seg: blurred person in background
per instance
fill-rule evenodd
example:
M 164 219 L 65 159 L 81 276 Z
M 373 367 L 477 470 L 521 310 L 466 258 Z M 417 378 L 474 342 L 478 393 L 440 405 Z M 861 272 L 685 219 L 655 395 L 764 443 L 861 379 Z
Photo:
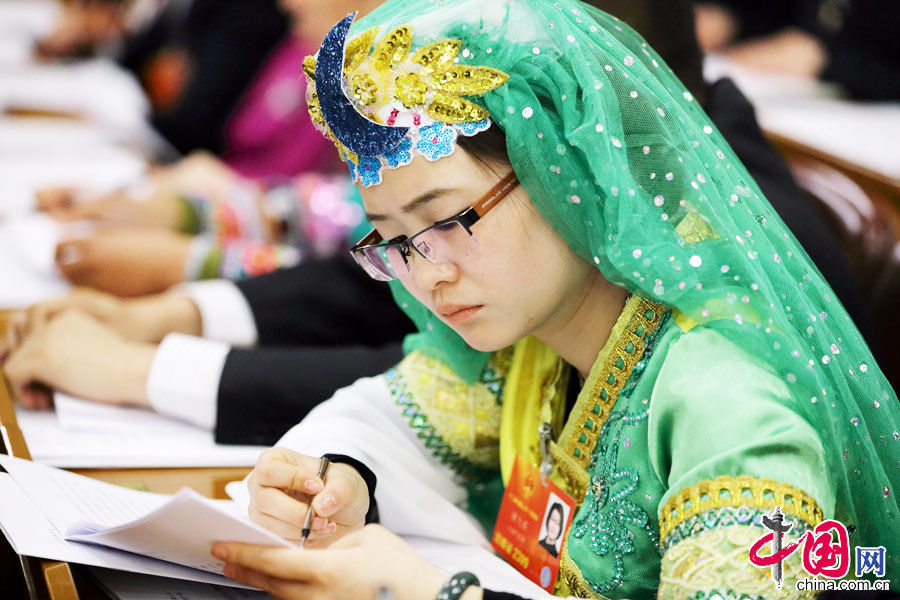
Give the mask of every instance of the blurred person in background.
M 91 56 L 97 53 L 102 53 L 108 46 L 120 44 L 128 29 L 129 13 L 128 3 L 118 0 L 71 0 L 61 4 L 60 14 L 53 31 L 35 43 L 34 52 L 36 57 L 42 59 L 75 58 Z
M 84 53 L 87 48 L 119 46 L 113 53 L 121 66 L 135 75 L 147 95 L 151 107 L 150 124 L 182 155 L 201 148 L 222 156 L 229 151 L 240 155 L 249 142 L 240 136 L 229 139 L 227 128 L 242 106 L 254 80 L 288 35 L 289 21 L 275 0 L 83 0 L 65 7 L 58 29 L 35 47 L 42 56 Z M 136 25 L 127 21 L 132 7 L 152 16 Z M 79 32 L 82 37 L 69 35 L 73 31 Z
M 744 66 L 780 74 L 820 79 L 837 83 L 854 98 L 865 100 L 900 100 L 900 38 L 896 30 L 900 17 L 900 3 L 893 0 L 704 0 L 696 3 L 697 36 L 704 51 L 708 53 L 720 53 Z
M 79 289 L 64 298 L 38 304 L 11 317 L 7 339 L 0 344 L 0 359 L 15 399 L 28 409 L 50 409 L 53 390 L 104 403 L 139 406 L 213 430 L 218 443 L 269 445 L 337 389 L 393 366 L 403 357 L 401 342 L 414 326 L 396 304 L 389 289 L 369 279 L 347 254 L 322 260 L 313 258 L 294 267 L 236 283 L 220 280 L 189 284 L 158 295 L 124 300 L 95 290 Z
M 412 325 L 383 286 L 372 285 L 345 251 L 367 228 L 356 191 L 347 176 L 309 171 L 291 178 L 249 179 L 209 154 L 196 153 L 171 167 L 154 169 L 146 180 L 105 197 L 81 202 L 82 190 L 47 190 L 39 195 L 39 206 L 60 221 L 93 220 L 101 227 L 94 235 L 60 244 L 56 255 L 62 272 L 72 281 L 126 296 L 162 290 L 182 280 L 226 276 L 236 281 L 305 260 L 296 267 L 233 285 L 226 281 L 214 281 L 159 295 L 126 300 L 82 289 L 63 300 L 39 305 L 14 319 L 10 340 L 0 354 L 14 384 L 16 396 L 29 407 L 47 407 L 52 399 L 46 385 L 100 401 L 137 404 L 214 429 L 219 442 L 269 444 L 339 387 L 387 368 L 401 359 L 400 341 Z M 319 27 L 353 9 L 339 2 L 321 6 L 311 3 L 284 3 L 299 23 L 304 7 L 325 16 Z M 290 143 L 308 149 L 322 142 L 316 131 L 313 140 L 296 135 Z M 287 76 L 305 86 L 298 59 Z M 353 3 L 359 9 L 375 8 L 377 2 Z M 301 87 L 302 115 L 311 127 Z M 302 21 L 316 27 L 316 18 Z M 258 396 L 268 399 L 261 408 Z
M 285 0 L 281 7 L 291 16 L 291 34 L 273 51 L 226 126 L 226 150 L 222 161 L 211 155 L 194 153 L 172 167 L 157 169 L 148 178 L 127 189 L 82 202 L 84 191 L 69 189 L 49 189 L 38 194 L 38 206 L 63 222 L 84 219 L 118 226 L 101 230 L 81 239 L 61 244 L 57 255 L 61 271 L 71 282 L 123 295 L 157 293 L 181 281 L 221 277 L 239 279 L 294 265 L 310 253 L 320 256 L 347 248 L 363 218 L 357 193 L 344 176 L 327 175 L 340 165 L 310 120 L 305 101 L 305 81 L 298 68 L 313 47 L 302 40 L 324 36 L 326 19 L 337 18 L 353 10 L 370 11 L 378 2 L 301 2 Z M 196 1 L 191 6 L 191 15 L 203 4 Z
M 140 184 L 91 202 L 62 204 L 56 202 L 64 192 L 52 191 L 40 195 L 40 205 L 51 215 L 62 222 L 91 221 L 98 225 L 88 235 L 59 242 L 56 254 L 59 270 L 71 283 L 103 290 L 123 297 L 160 292 L 180 282 L 216 278 L 239 280 L 294 265 L 311 257 L 324 257 L 346 251 L 367 227 L 357 192 L 345 175 L 310 172 L 268 186 L 238 175 L 207 155 L 196 155 L 179 163 L 177 167 L 162 169 Z

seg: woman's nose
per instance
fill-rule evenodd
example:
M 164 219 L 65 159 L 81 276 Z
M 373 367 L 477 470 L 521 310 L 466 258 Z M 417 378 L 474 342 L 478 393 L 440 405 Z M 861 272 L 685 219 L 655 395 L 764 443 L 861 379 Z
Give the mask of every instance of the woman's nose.
M 413 253 L 412 262 L 410 266 L 411 273 L 417 286 L 423 290 L 429 291 L 434 290 L 440 283 L 452 283 L 458 280 L 459 274 L 459 269 L 456 263 L 451 261 L 436 263 L 420 255 Z

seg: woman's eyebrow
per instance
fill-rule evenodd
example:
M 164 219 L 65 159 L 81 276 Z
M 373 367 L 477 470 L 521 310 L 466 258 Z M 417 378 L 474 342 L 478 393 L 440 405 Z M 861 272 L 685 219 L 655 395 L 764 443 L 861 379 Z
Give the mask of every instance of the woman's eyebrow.
M 431 201 L 441 196 L 454 191 L 452 188 L 436 188 L 422 194 L 405 205 L 400 210 L 404 213 L 408 213 L 412 212 Z M 388 219 L 388 216 L 380 214 L 366 212 L 366 217 L 369 222 L 383 221 Z

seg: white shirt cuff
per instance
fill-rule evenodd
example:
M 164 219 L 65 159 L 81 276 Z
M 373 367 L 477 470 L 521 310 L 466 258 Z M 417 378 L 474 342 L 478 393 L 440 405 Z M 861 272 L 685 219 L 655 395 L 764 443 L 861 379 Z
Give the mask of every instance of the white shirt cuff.
M 233 282 L 226 280 L 209 280 L 207 281 L 187 283 L 177 286 L 177 291 L 189 297 L 197 306 L 201 317 L 203 337 L 224 342 L 236 346 L 251 346 L 257 342 L 258 335 L 252 311 L 246 299 Z
M 230 346 L 226 343 L 175 333 L 165 336 L 155 353 L 147 381 L 146 390 L 150 405 L 158 413 L 184 420 L 206 429 L 213 429 L 216 421 L 218 388 L 225 362 Z

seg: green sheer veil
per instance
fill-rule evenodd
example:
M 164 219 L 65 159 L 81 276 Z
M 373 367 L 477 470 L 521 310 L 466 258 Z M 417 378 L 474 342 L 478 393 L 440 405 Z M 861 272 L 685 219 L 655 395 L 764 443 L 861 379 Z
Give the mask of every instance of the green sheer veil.
M 790 407 L 820 433 L 828 467 L 837 495 L 836 517 L 856 529 L 850 544 L 887 546 L 892 574 L 900 568 L 900 516 L 897 501 L 900 454 L 900 404 L 854 324 L 829 287 L 706 114 L 660 57 L 624 22 L 575 0 L 391 0 L 354 25 L 350 38 L 377 25 L 381 36 L 398 25 L 412 25 L 413 49 L 446 37 L 462 41 L 461 63 L 494 67 L 510 76 L 504 85 L 472 100 L 488 110 L 494 125 L 503 129 L 512 166 L 536 207 L 579 256 L 596 265 L 607 279 L 637 294 L 680 310 L 703 327 L 714 328 L 748 352 L 765 360 L 785 381 L 793 396 Z M 467 380 L 474 380 L 487 357 L 470 349 L 398 284 L 393 285 L 396 299 L 420 328 L 405 346 L 441 358 Z

